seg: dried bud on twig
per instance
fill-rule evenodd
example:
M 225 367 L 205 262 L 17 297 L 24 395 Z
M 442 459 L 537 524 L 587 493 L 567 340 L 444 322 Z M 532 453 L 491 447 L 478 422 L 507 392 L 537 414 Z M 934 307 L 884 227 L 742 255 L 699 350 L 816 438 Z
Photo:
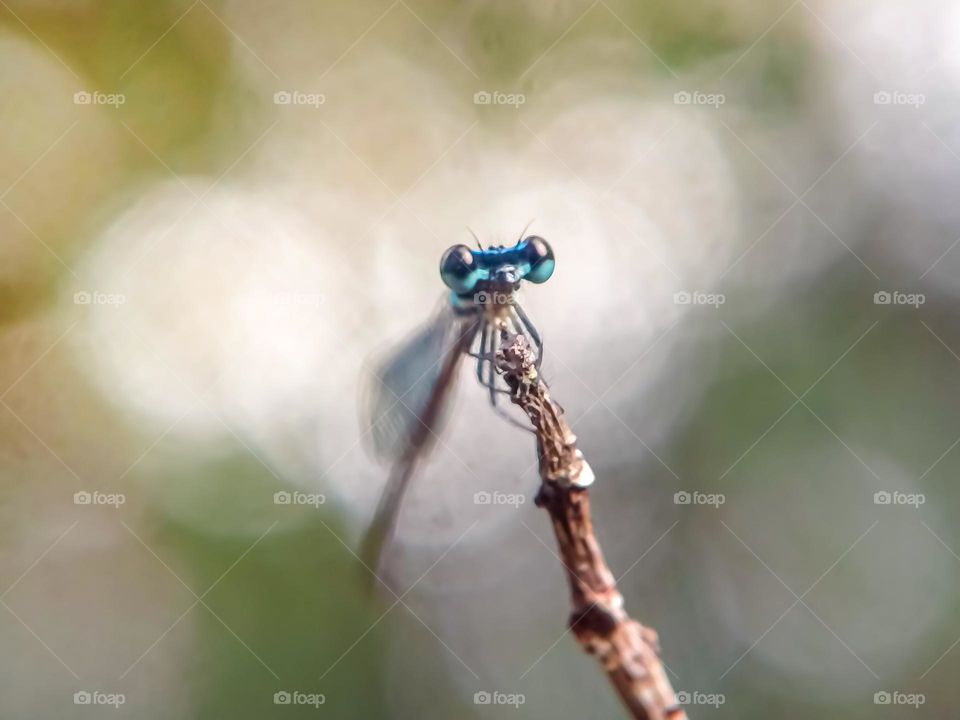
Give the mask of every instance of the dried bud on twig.
M 536 356 L 522 335 L 505 337 L 496 359 L 497 367 L 510 389 L 512 402 L 522 408 L 532 424 L 536 435 L 541 481 L 536 503 L 549 512 L 570 585 L 573 605 L 569 626 L 586 652 L 596 655 L 618 693 L 634 718 L 645 720 L 682 720 L 687 716 L 680 707 L 659 656 L 660 649 L 656 632 L 629 617 L 623 608 L 623 600 L 593 532 L 588 488 L 595 478 L 593 472 L 576 445 L 576 437 L 565 420 L 562 410 L 552 399 L 536 368 Z

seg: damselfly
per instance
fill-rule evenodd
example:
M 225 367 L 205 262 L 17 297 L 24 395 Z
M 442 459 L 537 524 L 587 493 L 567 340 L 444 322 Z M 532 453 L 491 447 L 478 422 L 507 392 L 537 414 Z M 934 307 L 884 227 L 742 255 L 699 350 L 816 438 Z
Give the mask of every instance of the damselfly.
M 515 297 L 522 281 L 541 284 L 550 278 L 556 265 L 551 247 L 541 237 L 527 236 L 511 247 L 495 246 L 474 250 L 463 244 L 450 247 L 442 256 L 439 275 L 451 292 L 434 318 L 373 369 L 373 380 L 365 407 L 374 453 L 392 464 L 390 474 L 363 546 L 363 559 L 369 568 L 377 570 L 382 549 L 391 536 L 404 491 L 418 462 L 423 458 L 440 429 L 446 405 L 463 356 L 476 359 L 476 378 L 487 389 L 493 409 L 512 420 L 498 405 L 498 398 L 507 391 L 497 387 L 496 355 L 502 335 L 508 331 L 526 336 L 535 350 L 538 367 L 542 356 L 542 339 Z

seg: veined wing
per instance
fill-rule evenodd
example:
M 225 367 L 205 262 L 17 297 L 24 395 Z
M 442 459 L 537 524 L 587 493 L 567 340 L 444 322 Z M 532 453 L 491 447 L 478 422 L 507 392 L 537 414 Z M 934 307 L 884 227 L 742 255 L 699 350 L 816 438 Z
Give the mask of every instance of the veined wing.
M 427 323 L 402 342 L 389 350 L 387 354 L 368 369 L 362 406 L 362 431 L 374 456 L 385 463 L 395 461 L 403 455 L 414 436 L 422 431 L 425 411 L 438 388 L 447 358 L 451 353 L 461 355 L 469 348 L 475 334 L 475 317 L 460 315 L 446 302 Z M 436 433 L 442 425 L 444 417 L 439 407 L 435 418 L 430 418 L 429 427 Z M 427 431 L 427 442 L 433 436 Z
M 365 405 L 366 420 L 372 447 L 376 455 L 392 461 L 391 470 L 373 521 L 364 540 L 361 558 L 376 573 L 383 547 L 391 535 L 404 491 L 418 461 L 422 458 L 441 427 L 448 398 L 462 357 L 468 352 L 479 327 L 479 315 L 459 315 L 446 303 L 430 322 L 394 350 L 388 358 L 374 367 Z

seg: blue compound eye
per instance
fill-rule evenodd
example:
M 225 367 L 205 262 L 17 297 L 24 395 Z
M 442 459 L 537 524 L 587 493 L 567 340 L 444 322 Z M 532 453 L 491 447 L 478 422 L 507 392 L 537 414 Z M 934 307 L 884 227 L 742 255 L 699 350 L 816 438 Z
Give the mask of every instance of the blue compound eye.
M 478 268 L 473 254 L 469 247 L 461 244 L 449 248 L 444 254 L 440 263 L 440 274 L 443 281 L 454 293 L 461 294 L 471 292 L 478 281 Z
M 536 236 L 529 236 L 521 242 L 519 248 L 521 256 L 531 267 L 523 278 L 534 283 L 542 283 L 548 280 L 554 272 L 555 266 L 554 254 L 548 243 L 543 238 Z

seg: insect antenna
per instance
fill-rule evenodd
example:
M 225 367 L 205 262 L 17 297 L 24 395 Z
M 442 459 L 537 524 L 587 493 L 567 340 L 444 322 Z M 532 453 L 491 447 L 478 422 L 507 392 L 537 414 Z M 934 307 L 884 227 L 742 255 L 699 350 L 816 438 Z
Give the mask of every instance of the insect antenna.
M 526 225 L 522 231 L 517 241 L 516 245 L 520 244 L 526 234 L 527 231 L 534 221 L 532 218 Z
M 484 249 L 481 243 L 481 242 L 475 233 L 471 228 L 467 227 L 468 232 L 472 235 L 476 242 L 479 249 L 482 250 Z

